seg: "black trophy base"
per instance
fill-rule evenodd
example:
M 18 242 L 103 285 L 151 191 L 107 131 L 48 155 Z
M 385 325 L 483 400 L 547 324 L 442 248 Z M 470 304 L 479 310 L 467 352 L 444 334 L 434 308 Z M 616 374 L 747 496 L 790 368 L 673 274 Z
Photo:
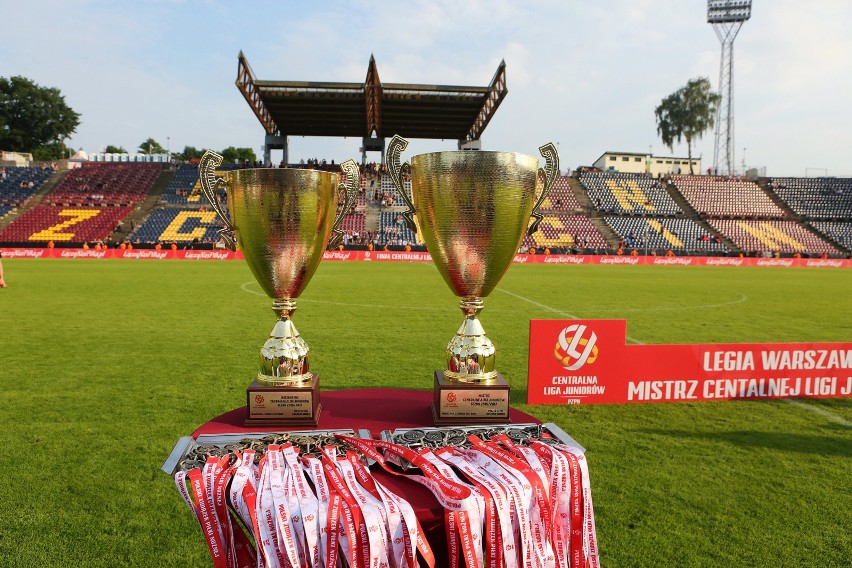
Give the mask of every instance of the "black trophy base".
M 321 410 L 319 391 L 319 375 L 314 373 L 309 381 L 298 386 L 288 385 L 267 385 L 255 380 L 247 389 L 247 417 L 244 426 L 303 427 L 317 428 Z
M 467 383 L 445 377 L 443 371 L 434 371 L 434 399 L 432 407 L 433 420 L 436 426 L 461 426 L 498 423 L 502 424 L 509 423 L 509 400 L 510 386 L 499 372 L 493 383 L 485 384 Z

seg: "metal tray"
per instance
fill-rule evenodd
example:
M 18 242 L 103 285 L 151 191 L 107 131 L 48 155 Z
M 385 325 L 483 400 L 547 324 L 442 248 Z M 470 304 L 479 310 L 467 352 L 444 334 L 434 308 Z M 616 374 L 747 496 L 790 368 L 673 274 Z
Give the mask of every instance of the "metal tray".
M 302 446 L 306 439 L 319 441 L 328 438 L 336 433 L 364 438 L 371 438 L 370 431 L 363 429 L 356 430 L 348 429 L 338 429 L 334 430 L 318 430 L 281 432 L 267 431 L 263 432 L 211 434 L 199 435 L 197 439 L 187 436 L 179 439 L 161 469 L 169 475 L 174 475 L 179 469 L 188 469 L 200 465 L 199 461 L 209 455 L 223 455 L 239 449 L 255 448 L 263 450 L 267 445 L 279 443 L 289 443 Z M 303 447 L 302 451 L 310 451 L 314 444 L 310 442 L 307 447 Z
M 530 440 L 537 440 L 546 443 L 563 444 L 584 453 L 586 449 L 554 423 L 537 424 L 533 423 L 512 424 L 498 425 L 493 424 L 468 426 L 409 428 L 400 428 L 392 431 L 386 430 L 381 433 L 381 439 L 387 441 L 415 449 L 426 447 L 432 449 L 436 449 L 447 446 L 470 447 L 467 436 L 476 435 L 481 438 L 487 439 L 496 434 L 505 434 L 517 444 L 524 445 Z M 407 468 L 411 464 L 401 463 L 402 468 Z M 542 438 L 545 433 L 551 436 Z

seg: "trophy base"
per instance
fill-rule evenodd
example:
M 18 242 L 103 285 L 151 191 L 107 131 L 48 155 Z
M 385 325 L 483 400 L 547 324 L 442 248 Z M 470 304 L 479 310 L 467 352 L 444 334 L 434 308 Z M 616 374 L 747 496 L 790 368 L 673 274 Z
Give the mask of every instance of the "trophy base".
M 247 416 L 244 426 L 317 427 L 321 411 L 321 406 L 319 394 L 319 375 L 313 373 L 311 379 L 298 385 L 267 385 L 255 380 L 247 389 Z
M 444 371 L 434 371 L 434 399 L 432 407 L 433 420 L 436 426 L 454 426 L 498 423 L 502 424 L 509 423 L 509 400 L 510 386 L 499 372 L 490 384 L 475 384 L 461 382 L 445 377 Z

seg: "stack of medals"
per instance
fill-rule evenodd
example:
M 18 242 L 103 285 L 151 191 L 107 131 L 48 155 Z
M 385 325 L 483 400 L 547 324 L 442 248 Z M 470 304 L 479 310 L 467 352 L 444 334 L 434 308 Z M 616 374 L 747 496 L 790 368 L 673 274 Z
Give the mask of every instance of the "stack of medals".
M 540 425 L 508 425 L 496 427 L 406 429 L 383 433 L 383 440 L 358 439 L 340 435 L 335 436 L 355 447 L 390 473 L 404 476 L 429 488 L 444 508 L 450 566 L 457 566 L 462 558 L 466 567 L 598 568 L 599 564 L 592 498 L 584 449 L 571 440 L 559 439 Z
M 533 424 L 489 427 L 404 429 L 384 433 L 380 441 L 343 434 L 275 435 L 222 446 L 197 446 L 188 453 L 175 476 L 176 485 L 201 525 L 215 568 L 286 567 L 416 568 L 418 560 L 434 568 L 435 557 L 410 504 L 376 480 L 365 465 L 364 456 L 390 473 L 425 485 L 443 506 L 449 557 L 447 565 L 455 567 L 462 561 L 467 568 L 531 567 L 536 568 L 598 568 L 599 562 L 589 475 L 583 448 L 567 437 Z
M 359 454 L 345 441 L 354 437 L 335 438 L 326 433 L 301 435 L 277 434 L 260 439 L 246 438 L 239 443 L 222 446 L 197 446 L 188 452 L 174 478 L 183 499 L 199 521 L 215 568 L 354 567 L 417 567 L 419 551 L 427 565 L 435 566 L 434 556 L 409 503 L 373 479 Z

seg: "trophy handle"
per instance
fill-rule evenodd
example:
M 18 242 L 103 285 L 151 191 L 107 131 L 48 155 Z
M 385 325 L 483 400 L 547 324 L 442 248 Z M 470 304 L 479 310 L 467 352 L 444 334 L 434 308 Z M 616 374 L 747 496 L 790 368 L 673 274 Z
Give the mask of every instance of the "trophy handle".
M 218 202 L 215 191 L 219 184 L 224 184 L 224 178 L 215 176 L 215 169 L 222 164 L 223 157 L 213 151 L 207 150 L 203 155 L 199 164 L 199 179 L 203 194 L 219 217 L 225 223 L 225 228 L 219 230 L 218 233 L 229 250 L 236 252 L 236 242 L 234 236 L 234 228 L 230 221 L 225 214 Z
M 401 176 L 402 164 L 400 162 L 401 153 L 408 147 L 408 141 L 398 135 L 394 135 L 388 146 L 386 153 L 388 171 L 395 186 L 409 209 L 402 214 L 409 229 L 413 232 L 417 231 L 416 225 L 413 218 L 416 213 L 415 207 L 404 189 L 404 185 Z
M 539 168 L 539 175 L 543 174 L 544 178 L 544 188 L 539 198 L 535 204 L 531 216 L 534 220 L 527 231 L 527 235 L 531 235 L 536 232 L 540 223 L 543 219 L 543 215 L 537 211 L 550 192 L 555 183 L 559 170 L 559 158 L 557 150 L 553 143 L 547 143 L 539 148 L 540 153 L 545 159 L 545 168 Z
M 360 177 L 359 168 L 354 160 L 350 159 L 340 164 L 341 170 L 346 174 L 346 182 L 339 184 L 338 191 L 345 190 L 345 200 L 342 208 L 333 222 L 332 231 L 334 233 L 327 246 L 333 248 L 339 243 L 343 235 L 343 231 L 338 228 L 344 218 L 352 208 L 355 202 L 359 185 Z

